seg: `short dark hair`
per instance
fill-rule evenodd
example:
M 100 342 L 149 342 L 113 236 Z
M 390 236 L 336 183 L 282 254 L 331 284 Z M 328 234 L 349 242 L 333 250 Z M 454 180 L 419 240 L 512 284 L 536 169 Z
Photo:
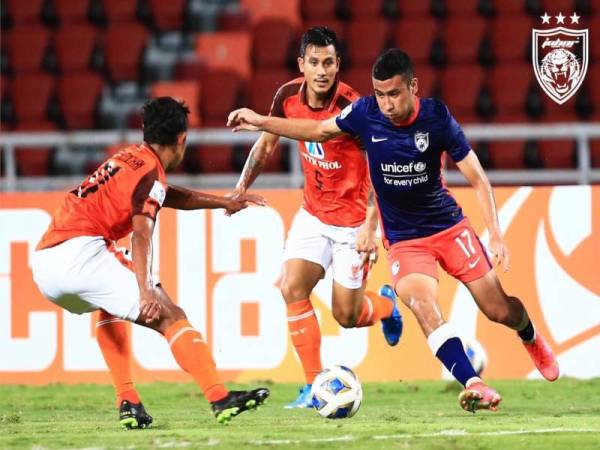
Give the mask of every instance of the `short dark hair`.
M 148 101 L 142 106 L 143 134 L 144 141 L 148 143 L 162 145 L 172 145 L 176 144 L 178 135 L 188 130 L 188 115 L 190 111 L 183 101 L 178 101 L 170 97 L 159 97 Z
M 414 71 L 411 60 L 408 54 L 400 49 L 396 48 L 392 48 L 384 51 L 377 59 L 373 67 L 372 72 L 373 79 L 374 78 L 381 81 L 392 78 L 397 75 L 401 75 L 408 84 L 414 76 Z
M 311 45 L 322 47 L 333 45 L 337 54 L 339 54 L 338 42 L 335 32 L 328 28 L 323 26 L 316 26 L 309 29 L 302 35 L 300 49 L 300 56 L 304 58 L 307 47 Z

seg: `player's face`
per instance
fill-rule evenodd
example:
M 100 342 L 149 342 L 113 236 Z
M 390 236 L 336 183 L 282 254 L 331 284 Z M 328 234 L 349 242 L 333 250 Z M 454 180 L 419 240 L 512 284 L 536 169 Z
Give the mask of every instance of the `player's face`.
M 336 53 L 334 45 L 321 47 L 313 45 L 309 45 L 305 51 L 304 57 L 298 58 L 299 69 L 304 75 L 308 89 L 318 96 L 322 96 L 330 91 L 335 81 L 339 69 L 339 58 Z
M 379 107 L 382 113 L 393 122 L 401 122 L 407 119 L 414 112 L 415 102 L 414 96 L 418 90 L 417 78 L 413 78 L 408 82 L 402 75 L 396 75 L 388 80 L 383 80 L 372 79 L 376 98 Z

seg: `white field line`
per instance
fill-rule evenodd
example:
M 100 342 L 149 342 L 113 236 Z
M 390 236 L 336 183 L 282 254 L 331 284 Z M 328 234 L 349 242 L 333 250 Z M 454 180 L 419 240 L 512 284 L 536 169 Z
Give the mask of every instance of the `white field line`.
M 285 445 L 309 443 L 343 442 L 356 441 L 362 439 L 384 440 L 399 439 L 429 438 L 436 437 L 491 436 L 538 434 L 575 433 L 600 433 L 600 429 L 572 428 L 548 428 L 546 429 L 514 430 L 482 432 L 468 432 L 464 430 L 456 429 L 443 430 L 439 432 L 432 433 L 410 434 L 378 435 L 371 436 L 370 438 L 359 438 L 349 435 L 329 438 L 293 439 L 265 440 L 252 441 L 251 444 L 258 445 Z

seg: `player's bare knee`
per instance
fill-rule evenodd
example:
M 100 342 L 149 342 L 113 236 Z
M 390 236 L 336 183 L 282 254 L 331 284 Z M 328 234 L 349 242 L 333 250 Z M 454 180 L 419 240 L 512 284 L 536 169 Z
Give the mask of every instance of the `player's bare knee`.
M 302 286 L 298 283 L 293 280 L 283 279 L 281 286 L 281 292 L 284 299 L 287 304 L 292 303 L 309 298 L 310 294 L 310 291 L 308 291 Z
M 354 312 L 350 309 L 338 308 L 333 308 L 332 315 L 333 313 L 334 318 L 338 323 L 338 324 L 344 328 L 351 328 L 355 327 L 357 322 L 358 318 Z

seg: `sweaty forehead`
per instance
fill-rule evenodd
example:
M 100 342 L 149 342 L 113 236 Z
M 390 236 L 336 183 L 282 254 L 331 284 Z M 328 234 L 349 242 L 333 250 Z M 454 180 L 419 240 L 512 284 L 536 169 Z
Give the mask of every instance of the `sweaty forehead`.
M 313 44 L 309 44 L 306 48 L 305 53 L 305 58 L 315 57 L 319 59 L 324 59 L 330 57 L 336 57 L 336 53 L 334 45 L 322 46 L 317 46 Z
M 394 90 L 402 91 L 407 88 L 407 84 L 404 77 L 400 75 L 395 75 L 394 77 L 384 80 L 378 80 L 373 77 L 373 85 L 375 89 L 384 93 Z

